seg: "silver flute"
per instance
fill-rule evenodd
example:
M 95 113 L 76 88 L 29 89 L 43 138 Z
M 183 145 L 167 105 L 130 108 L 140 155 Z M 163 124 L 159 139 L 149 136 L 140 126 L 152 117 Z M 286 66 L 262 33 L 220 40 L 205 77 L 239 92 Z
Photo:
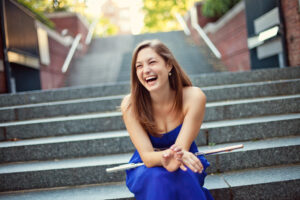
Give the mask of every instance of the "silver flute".
M 208 155 L 220 153 L 225 152 L 230 152 L 230 151 L 243 148 L 245 146 L 242 144 L 239 145 L 229 146 L 228 147 L 220 148 L 212 150 L 210 150 L 203 152 L 196 152 L 195 154 L 196 156 L 201 155 Z M 129 164 L 125 164 L 110 168 L 107 168 L 106 171 L 108 173 L 114 172 L 121 171 L 138 167 L 144 165 L 144 163 L 127 163 Z

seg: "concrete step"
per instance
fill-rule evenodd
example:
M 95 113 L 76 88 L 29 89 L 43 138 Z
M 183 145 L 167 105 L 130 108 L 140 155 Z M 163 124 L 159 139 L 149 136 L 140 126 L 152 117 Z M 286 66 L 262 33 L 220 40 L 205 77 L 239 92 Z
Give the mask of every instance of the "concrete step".
M 126 130 L 122 131 L 109 132 L 95 133 L 89 133 L 77 135 L 61 136 L 42 138 L 22 140 L 18 141 L 14 141 L 0 142 L 0 163 L 27 161 L 49 160 L 54 159 L 58 159 L 71 158 L 93 156 L 100 155 L 125 153 L 134 151 L 134 147 L 131 142 L 128 134 Z
M 29 104 L 45 102 L 58 101 L 73 99 L 86 98 L 117 95 L 129 93 L 130 87 L 128 82 L 122 82 L 117 84 L 115 83 L 110 83 L 99 85 L 63 88 L 51 90 L 23 92 L 15 94 L 8 94 L 0 95 L 0 106 L 2 107 L 7 106 Z M 225 72 L 206 74 L 194 76 L 192 78 L 194 85 L 200 87 L 216 86 L 233 85 L 247 84 L 257 82 L 280 81 L 291 79 L 300 79 L 300 67 L 291 67 L 293 68 L 275 69 L 264 69 L 246 72 Z M 228 93 L 234 96 L 236 92 L 234 89 L 233 93 Z
M 124 95 L 98 97 L 82 99 L 59 101 L 46 103 L 28 104 L 27 105 L 9 106 L 0 108 L 0 122 L 17 121 L 59 116 L 66 116 L 80 114 L 101 112 L 116 111 L 118 108 Z M 204 92 L 206 93 L 208 102 L 223 101 L 227 101 L 246 99 L 242 101 L 251 101 L 250 99 L 256 98 L 269 97 L 277 95 L 283 96 L 284 95 L 295 95 L 300 94 L 300 79 L 298 80 L 278 81 L 259 83 L 254 83 L 243 85 L 217 86 L 218 87 L 203 88 Z M 211 115 L 206 115 L 206 119 L 210 119 Z M 262 101 L 264 99 L 258 99 L 258 101 Z M 220 103 L 213 105 L 221 105 Z M 235 118 L 233 114 L 231 118 Z M 239 103 L 237 101 L 233 104 Z
M 0 140 L 17 138 L 21 139 L 26 138 L 32 138 L 56 135 L 64 135 L 88 132 L 101 132 L 125 129 L 120 112 L 111 112 L 107 113 L 98 113 L 60 117 L 30 120 L 15 122 L 8 122 L 0 123 Z M 229 102 L 227 106 L 225 106 L 226 103 L 222 102 L 218 104 L 214 104 L 215 107 L 208 107 L 208 113 L 205 118 L 206 122 L 210 120 L 225 120 L 224 117 L 232 118 L 239 117 L 254 117 L 258 115 L 282 114 L 290 112 L 296 112 L 300 109 L 297 105 L 299 101 L 299 98 L 292 98 L 298 96 L 288 96 L 281 99 L 276 97 L 273 99 L 262 99 L 260 100 L 256 99 L 250 100 L 251 104 L 245 104 L 245 101 L 239 105 L 238 101 L 231 103 Z M 282 102 L 287 102 L 290 106 L 282 105 Z M 269 109 L 264 109 L 265 106 Z M 240 110 L 242 108 L 245 110 Z M 261 101 L 261 103 L 257 102 Z
M 0 121 L 20 120 L 32 116 L 38 117 L 53 116 L 61 114 L 66 115 L 70 114 L 70 112 L 76 113 L 80 113 L 86 110 L 91 111 L 94 106 L 96 110 L 116 110 L 115 106 L 120 104 L 122 98 L 126 92 L 122 92 L 123 95 L 106 96 L 100 97 L 95 96 L 77 97 L 79 99 L 67 99 L 69 97 L 75 97 L 76 91 L 68 96 L 64 96 L 66 99 L 48 99 L 50 102 L 43 103 L 47 96 L 46 92 L 41 94 L 46 95 L 45 99 L 41 98 L 42 99 L 37 98 L 37 102 L 29 101 L 27 96 L 25 101 L 22 96 L 16 97 L 11 96 L 11 98 L 4 101 L 8 103 L 16 101 L 24 105 L 7 105 L 0 108 L 1 115 L 0 116 Z M 285 80 L 262 82 L 239 84 L 220 86 L 203 87 L 202 89 L 205 93 L 207 97 L 207 102 L 223 101 L 243 99 L 274 96 L 283 95 L 294 95 L 300 93 L 300 79 L 293 79 L 291 80 Z M 100 95 L 96 93 L 91 93 L 91 95 L 95 94 Z M 53 98 L 52 95 L 48 97 Z M 1 94 L 0 96 L 0 102 L 1 100 Z
M 293 165 L 284 165 L 273 167 L 267 167 L 229 172 L 220 174 L 208 175 L 206 178 L 204 187 L 210 190 L 211 193 L 215 200 L 222 200 L 241 199 L 245 200 L 262 199 L 300 199 L 300 194 L 299 190 L 300 182 L 300 164 L 295 164 Z M 134 198 L 133 194 L 129 192 L 124 182 L 119 182 L 117 183 L 100 185 L 86 185 L 79 187 L 58 188 L 38 190 L 25 190 L 17 192 L 4 192 L 0 193 L 0 200 L 30 200 L 63 200 L 67 199 L 80 200 L 112 199 L 119 200 L 133 200 Z
M 123 154 L 82 158 L 34 162 L 16 163 L 4 164 L 0 165 L 0 179 L 3 183 L 0 187 L 0 192 L 18 190 L 42 188 L 70 186 L 90 184 L 97 184 L 117 182 L 125 180 L 125 172 L 106 173 L 105 169 L 117 165 L 127 163 L 132 153 Z M 291 137 L 275 138 L 258 141 L 244 142 L 244 149 L 242 149 L 217 155 L 210 155 L 206 157 L 211 164 L 211 167 L 206 171 L 209 173 L 215 173 L 253 168 L 279 165 L 300 163 L 300 157 L 298 156 L 300 148 L 300 136 L 289 136 Z M 210 147 L 205 146 L 198 149 L 201 151 L 209 149 Z M 223 147 L 225 145 L 217 145 L 213 148 Z M 225 146 L 235 145 L 234 142 Z
M 0 108 L 0 122 L 19 121 L 31 119 L 35 119 L 51 117 L 62 116 L 79 115 L 77 114 L 95 113 L 102 112 L 117 111 L 120 105 L 124 95 L 117 96 L 99 97 L 92 98 L 71 100 L 51 102 L 47 103 L 42 103 L 22 105 L 15 106 L 5 107 Z
M 126 130 L 122 131 L 91 133 L 87 133 L 76 135 L 60 136 L 12 141 L 0 142 L 0 163 L 37 160 L 45 160 L 71 158 L 124 153 L 130 152 L 134 150 L 133 146 Z M 300 134 L 299 133 L 300 119 L 300 114 L 293 114 L 289 115 L 263 117 L 240 120 L 218 121 L 213 124 L 209 123 L 204 123 L 196 140 L 197 145 L 201 146 L 234 142 L 240 142 L 270 138 L 275 137 L 282 137 Z
M 291 67 L 287 68 L 281 68 L 264 69 L 248 71 L 232 72 L 222 72 L 205 74 L 189 76 L 195 85 L 204 86 L 224 85 L 231 84 L 239 84 L 244 83 L 257 82 L 277 80 L 296 79 L 300 78 L 300 67 Z

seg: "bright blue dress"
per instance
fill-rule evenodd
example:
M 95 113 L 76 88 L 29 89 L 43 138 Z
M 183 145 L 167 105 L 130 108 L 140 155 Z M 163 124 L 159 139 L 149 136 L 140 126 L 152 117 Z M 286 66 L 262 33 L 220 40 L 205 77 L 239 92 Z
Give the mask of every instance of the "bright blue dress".
M 146 166 L 142 166 L 132 169 L 126 171 L 126 184 L 129 189 L 135 196 L 136 200 L 213 200 L 213 198 L 208 190 L 203 187 L 206 175 L 205 170 L 210 164 L 209 163 L 204 156 L 198 156 L 204 168 L 202 174 L 195 173 L 189 169 L 185 172 L 179 168 L 176 172 L 168 172 L 164 167 L 157 167 L 147 168 Z M 151 141 L 154 148 L 168 148 L 174 144 L 182 126 L 180 125 L 172 131 L 166 133 L 161 137 L 154 137 L 149 135 Z M 141 163 L 142 161 L 137 149 L 128 163 Z M 199 151 L 194 141 L 191 146 L 190 151 L 194 153 Z

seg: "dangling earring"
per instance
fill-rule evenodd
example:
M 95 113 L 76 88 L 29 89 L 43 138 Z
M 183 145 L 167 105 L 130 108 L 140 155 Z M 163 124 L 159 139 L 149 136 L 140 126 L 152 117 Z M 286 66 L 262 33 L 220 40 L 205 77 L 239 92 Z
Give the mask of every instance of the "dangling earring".
M 170 76 L 173 74 L 170 72 L 167 74 Z

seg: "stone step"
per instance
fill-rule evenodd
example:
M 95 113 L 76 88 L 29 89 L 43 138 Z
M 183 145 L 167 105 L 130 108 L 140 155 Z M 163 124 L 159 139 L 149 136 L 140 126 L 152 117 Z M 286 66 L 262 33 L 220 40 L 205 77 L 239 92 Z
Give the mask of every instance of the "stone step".
M 17 121 L 49 117 L 62 116 L 66 116 L 79 114 L 114 111 L 118 110 L 118 108 L 124 95 L 114 96 L 98 97 L 82 99 L 60 101 L 45 103 L 30 104 L 4 107 L 0 108 L 0 122 Z M 277 81 L 260 83 L 253 83 L 244 85 L 216 86 L 218 87 L 203 88 L 203 90 L 206 94 L 207 98 L 207 102 L 224 101 L 228 101 L 253 98 L 259 97 L 258 98 L 281 95 L 295 95 L 300 94 L 300 80 Z M 206 116 L 207 119 L 212 116 Z
M 291 95 L 300 93 L 299 84 L 300 86 L 300 79 L 291 79 L 289 80 L 280 80 L 259 82 L 216 86 L 202 87 L 202 89 L 205 93 L 207 97 L 207 101 L 210 102 L 226 100 L 239 99 L 262 97 L 281 95 Z M 24 112 L 32 107 L 36 109 L 43 106 L 55 106 L 64 104 L 81 105 L 80 103 L 84 103 L 96 101 L 104 101 L 115 100 L 120 102 L 122 98 L 128 91 L 124 90 L 119 92 L 121 95 L 107 96 L 109 95 L 103 95 L 96 91 L 102 91 L 99 89 L 92 93 L 86 94 L 86 96 L 82 96 L 78 91 L 74 91 L 67 97 L 68 90 L 64 91 L 65 96 L 61 97 L 54 94 L 49 95 L 48 94 L 49 91 L 45 91 L 40 94 L 46 96 L 40 99 L 38 96 L 30 96 L 30 91 L 28 94 L 29 96 L 25 96 L 20 93 L 16 94 L 16 98 L 13 98 L 13 95 L 0 95 L 0 102 L 2 97 L 7 104 L 13 104 L 14 101 L 18 101 L 20 105 L 1 105 L 0 111 L 2 111 L 2 115 L 11 112 L 10 116 L 16 115 L 16 117 L 22 118 L 22 112 Z M 49 97 L 48 102 L 44 102 L 47 100 L 47 94 Z M 5 99 L 5 97 L 12 97 L 9 99 Z M 25 109 L 25 111 L 20 111 L 20 109 Z M 12 111 L 7 111 L 11 109 L 15 109 Z M 22 98 L 26 98 L 23 102 Z M 57 96 L 57 99 L 53 98 Z M 1 119 L 5 119 L 3 116 Z M 115 109 L 114 107 L 111 108 Z
M 98 133 L 89 133 L 77 135 L 61 136 L 43 138 L 22 140 L 18 141 L 14 141 L 0 142 L 0 163 L 27 161 L 49 160 L 54 159 L 59 159 L 91 156 L 111 154 L 118 154 L 123 153 L 130 152 L 134 151 L 134 147 L 131 142 L 128 134 L 125 130 L 123 131 L 106 132 Z
M 244 83 L 257 82 L 277 80 L 296 79 L 300 78 L 300 67 L 290 67 L 288 68 L 274 68 L 254 70 L 250 71 L 230 72 L 225 72 L 211 73 L 198 75 L 194 75 L 190 76 L 191 80 L 192 80 L 193 84 L 201 86 L 227 85 L 228 84 L 239 84 Z
M 89 86 L 73 87 L 50 90 L 38 91 L 22 92 L 15 94 L 8 94 L 0 95 L 0 106 L 2 107 L 7 106 L 29 104 L 45 102 L 58 101 L 73 99 L 86 98 L 117 95 L 129 93 L 130 87 L 128 82 L 122 82 L 117 84 L 115 83 L 110 83 L 99 85 Z M 196 75 L 192 77 L 193 83 L 196 86 L 201 87 L 214 86 L 218 85 L 221 86 L 235 84 L 239 85 L 240 84 L 259 82 L 273 81 L 277 80 L 298 79 L 300 78 L 300 67 L 292 67 L 281 69 L 277 68 L 269 69 L 264 69 L 251 71 L 239 72 L 224 72 Z M 236 94 L 230 93 L 234 96 Z
M 110 112 L 108 113 L 96 113 L 70 116 L 39 119 L 11 122 L 0 123 L 0 140 L 17 138 L 19 139 L 40 137 L 56 135 L 64 135 L 88 132 L 101 132 L 125 129 L 121 114 L 120 112 Z M 245 103 L 247 100 L 240 104 L 236 101 L 225 106 L 226 102 L 219 103 L 219 108 L 217 103 L 208 108 L 208 113 L 205 117 L 205 122 L 219 119 L 226 120 L 222 117 L 236 118 L 247 117 L 254 117 L 258 115 L 282 114 L 290 112 L 297 112 L 299 109 L 297 105 L 299 101 L 299 98 L 292 98 L 297 96 L 286 96 L 281 99 L 276 97 L 268 99 L 255 99 L 249 100 L 249 104 Z M 282 105 L 282 102 L 287 102 L 290 106 Z M 261 100 L 261 104 L 257 102 Z M 273 103 L 269 102 L 273 100 Z M 227 111 L 230 114 L 226 114 Z M 265 107 L 269 109 L 264 109 Z M 243 108 L 243 110 L 239 109 Z
M 60 159 L 101 155 L 116 154 L 125 153 L 133 151 L 134 147 L 131 142 L 127 131 L 123 130 L 119 131 L 94 133 L 86 133 L 75 135 L 28 139 L 16 141 L 12 141 L 0 142 L 0 163 L 24 161 Z M 253 119 L 222 121 L 217 122 L 213 124 L 208 123 L 204 123 L 196 140 L 197 145 L 202 146 L 234 142 L 238 142 L 264 139 L 269 138 L 290 136 L 299 134 L 300 114 L 293 114 L 291 115 L 277 116 L 261 117 Z
M 18 190 L 44 188 L 71 186 L 90 184 L 111 183 L 125 180 L 125 172 L 106 173 L 106 168 L 122 164 L 127 163 L 132 153 L 123 154 L 104 156 L 48 161 L 17 163 L 4 164 L 0 165 L 0 179 L 3 183 L 0 187 L 0 192 Z M 223 153 L 216 155 L 210 155 L 206 157 L 212 166 L 206 171 L 209 173 L 217 173 L 244 169 L 255 168 L 279 165 L 300 163 L 300 158 L 298 155 L 300 148 L 300 136 L 289 136 L 291 137 L 275 138 L 258 141 L 244 142 L 244 149 Z M 199 147 L 200 151 L 206 150 L 213 147 Z M 213 148 L 223 147 L 225 145 L 217 145 Z M 236 145 L 236 143 L 232 143 L 225 146 Z
M 300 195 L 299 191 L 300 181 L 300 164 L 296 164 L 292 165 L 282 165 L 274 167 L 268 167 L 236 171 L 219 174 L 209 175 L 206 178 L 204 186 L 210 191 L 215 200 L 221 200 L 242 199 L 246 200 L 261 199 L 299 199 Z M 119 182 L 119 183 L 99 185 L 87 185 L 79 187 L 58 188 L 38 190 L 27 190 L 16 192 L 4 192 L 0 193 L 0 200 L 30 200 L 63 200 L 67 199 L 80 200 L 112 199 L 119 200 L 133 200 L 134 198 L 133 194 L 127 189 L 124 182 Z

